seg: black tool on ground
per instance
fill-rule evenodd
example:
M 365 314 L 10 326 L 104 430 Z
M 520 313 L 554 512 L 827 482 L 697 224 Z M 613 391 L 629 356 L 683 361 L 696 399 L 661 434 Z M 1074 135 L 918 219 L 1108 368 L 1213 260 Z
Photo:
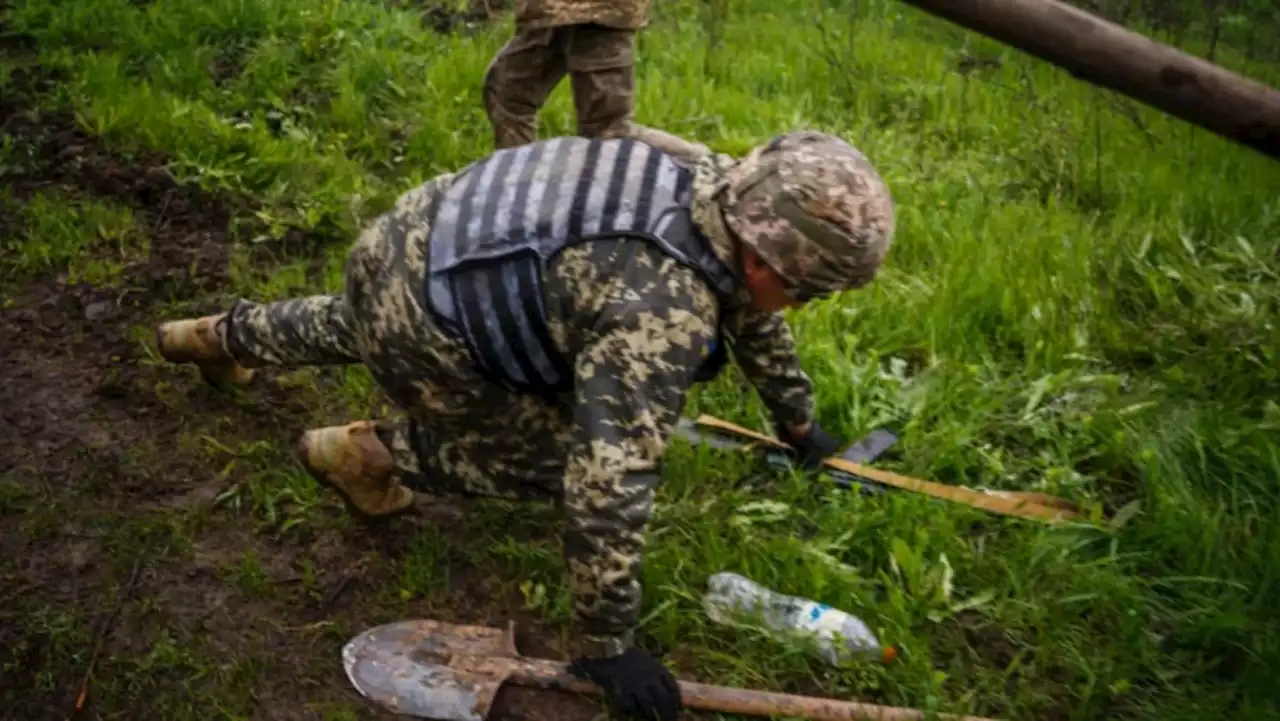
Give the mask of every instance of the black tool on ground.
M 877 429 L 849 446 L 838 457 L 861 464 L 870 463 L 899 441 L 894 433 L 884 429 Z M 757 450 L 755 444 L 701 428 L 691 419 L 681 418 L 677 429 L 679 434 L 694 444 L 704 443 L 714 448 L 732 450 Z M 843 471 L 831 469 L 824 470 L 838 486 L 845 488 L 859 487 L 866 494 L 878 494 L 888 490 L 885 486 Z M 780 470 L 795 470 L 799 465 L 789 452 L 766 447 L 761 455 L 768 464 Z
M 890 487 L 918 493 L 938 499 L 961 504 L 999 514 L 1050 523 L 1087 520 L 1086 512 L 1073 502 L 1050 494 L 1033 491 L 1002 491 L 955 486 L 911 477 L 877 468 L 842 457 L 830 456 L 823 461 L 823 467 L 834 476 L 838 473 L 845 474 L 843 481 L 858 483 L 863 492 L 883 491 Z M 681 434 L 700 442 L 711 439 L 714 446 L 736 448 L 742 451 L 777 450 L 787 454 L 794 450 L 778 438 L 743 427 L 727 421 L 704 414 L 688 422 L 693 428 L 682 425 Z M 714 439 L 714 433 L 725 434 L 739 439 L 741 445 Z M 863 448 L 851 452 L 854 456 L 864 452 Z M 873 489 L 869 483 L 875 483 L 880 489 Z M 778 463 L 791 462 L 784 457 Z

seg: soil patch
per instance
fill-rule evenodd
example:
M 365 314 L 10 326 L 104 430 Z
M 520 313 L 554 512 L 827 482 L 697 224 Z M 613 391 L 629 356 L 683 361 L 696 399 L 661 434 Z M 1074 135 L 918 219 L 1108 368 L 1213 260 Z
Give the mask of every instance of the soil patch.
M 69 113 L 35 111 L 11 95 L 0 101 L 0 132 L 29 147 L 31 162 L 5 178 L 18 202 L 44 190 L 119 202 L 133 210 L 153 249 L 148 258 L 124 269 L 120 284 L 106 289 L 71 283 L 55 272 L 9 287 L 0 317 L 0 473 L 0 666 L 12 718 L 65 720 L 74 708 L 93 647 L 102 639 L 82 717 L 205 719 L 211 709 L 251 719 L 399 718 L 373 708 L 352 690 L 340 666 L 340 645 L 363 628 L 415 615 L 496 624 L 519 610 L 518 594 L 496 593 L 494 581 L 450 558 L 460 581 L 442 603 L 406 599 L 399 593 L 395 569 L 421 525 L 443 521 L 428 514 L 373 527 L 347 521 L 335 499 L 313 523 L 287 532 L 263 532 L 249 513 L 222 510 L 215 501 L 244 476 L 239 459 L 200 444 L 267 443 L 270 463 L 289 464 L 293 437 L 316 413 L 310 399 L 262 382 L 244 400 L 192 383 L 186 370 L 152 364 L 144 332 L 178 303 L 210 311 L 222 303 L 214 296 L 227 273 L 231 222 L 249 211 L 248 203 L 177 184 L 164 169 L 164 157 L 144 154 L 126 160 L 77 127 Z M 547 692 L 506 691 L 490 719 L 588 719 L 598 716 L 597 702 Z M 531 616 L 523 616 L 521 650 L 561 658 L 563 653 Z
M 196 187 L 178 185 L 165 168 L 165 158 L 148 152 L 126 163 L 105 150 L 98 141 L 80 130 L 69 113 L 32 111 L 8 100 L 0 102 L 0 133 L 16 138 L 20 146 L 26 148 L 31 165 L 6 177 L 10 195 L 21 202 L 36 193 L 55 189 L 70 194 L 110 200 L 133 209 L 153 245 L 149 259 L 124 270 L 129 282 L 124 294 L 131 308 L 146 304 L 146 295 L 167 292 L 174 297 L 187 297 L 201 290 L 213 289 L 225 278 L 230 236 L 228 229 L 232 218 L 246 215 L 249 207 L 245 201 L 224 197 L 214 197 Z M 66 293 L 64 288 L 47 288 L 43 300 Z M 7 226 L 4 231 L 17 236 L 19 229 Z M 99 306 L 98 312 L 115 312 Z

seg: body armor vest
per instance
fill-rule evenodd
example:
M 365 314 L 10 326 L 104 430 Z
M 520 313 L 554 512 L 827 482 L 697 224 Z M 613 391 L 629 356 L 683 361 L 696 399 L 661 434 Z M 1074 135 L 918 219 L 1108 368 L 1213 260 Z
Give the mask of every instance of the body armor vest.
M 600 238 L 631 237 L 648 240 L 674 259 L 699 273 L 722 299 L 735 291 L 738 282 L 693 224 L 690 211 L 692 173 L 657 148 L 631 139 L 589 139 L 572 137 L 552 139 L 498 151 L 460 172 L 433 211 L 428 250 L 429 269 L 424 290 L 428 307 L 440 323 L 462 335 L 483 374 L 513 390 L 550 396 L 573 388 L 573 370 L 555 349 L 547 327 L 542 288 L 542 273 L 548 262 L 567 246 Z M 694 380 L 714 378 L 727 359 L 720 327 Z

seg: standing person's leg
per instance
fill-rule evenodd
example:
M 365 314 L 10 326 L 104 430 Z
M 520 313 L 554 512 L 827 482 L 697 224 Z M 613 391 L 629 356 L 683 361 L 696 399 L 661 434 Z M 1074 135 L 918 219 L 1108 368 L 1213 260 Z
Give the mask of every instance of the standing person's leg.
M 561 45 L 562 32 L 555 28 L 541 28 L 533 30 L 518 31 L 495 56 L 484 74 L 483 85 L 484 107 L 493 128 L 495 149 L 514 147 L 532 142 L 536 139 L 537 113 L 566 72 Z
M 607 138 L 629 137 L 650 144 L 667 153 L 688 159 L 711 153 L 705 145 L 689 142 L 669 133 L 637 123 L 633 119 L 635 102 L 634 53 L 635 31 L 611 28 L 598 25 L 580 25 L 571 27 L 565 42 L 566 65 L 571 76 L 579 134 L 586 137 Z
M 565 50 L 566 64 L 571 80 L 579 134 L 585 137 L 604 138 L 625 137 L 628 133 L 634 109 L 634 51 L 635 31 L 607 27 L 594 24 L 585 24 L 566 28 Z

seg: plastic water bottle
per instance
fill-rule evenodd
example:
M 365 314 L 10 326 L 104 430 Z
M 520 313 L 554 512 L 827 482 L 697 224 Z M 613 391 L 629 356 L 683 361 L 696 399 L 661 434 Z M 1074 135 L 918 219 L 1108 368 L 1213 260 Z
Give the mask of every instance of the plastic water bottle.
M 708 578 L 708 588 L 703 600 L 704 609 L 714 623 L 729 624 L 740 618 L 747 621 L 757 612 L 765 627 L 779 635 L 797 633 L 810 636 L 817 641 L 818 653 L 826 662 L 834 666 L 853 658 L 872 659 L 889 662 L 897 655 L 893 647 L 885 648 L 863 621 L 852 615 L 813 600 L 780 594 L 738 574 L 723 571 Z

